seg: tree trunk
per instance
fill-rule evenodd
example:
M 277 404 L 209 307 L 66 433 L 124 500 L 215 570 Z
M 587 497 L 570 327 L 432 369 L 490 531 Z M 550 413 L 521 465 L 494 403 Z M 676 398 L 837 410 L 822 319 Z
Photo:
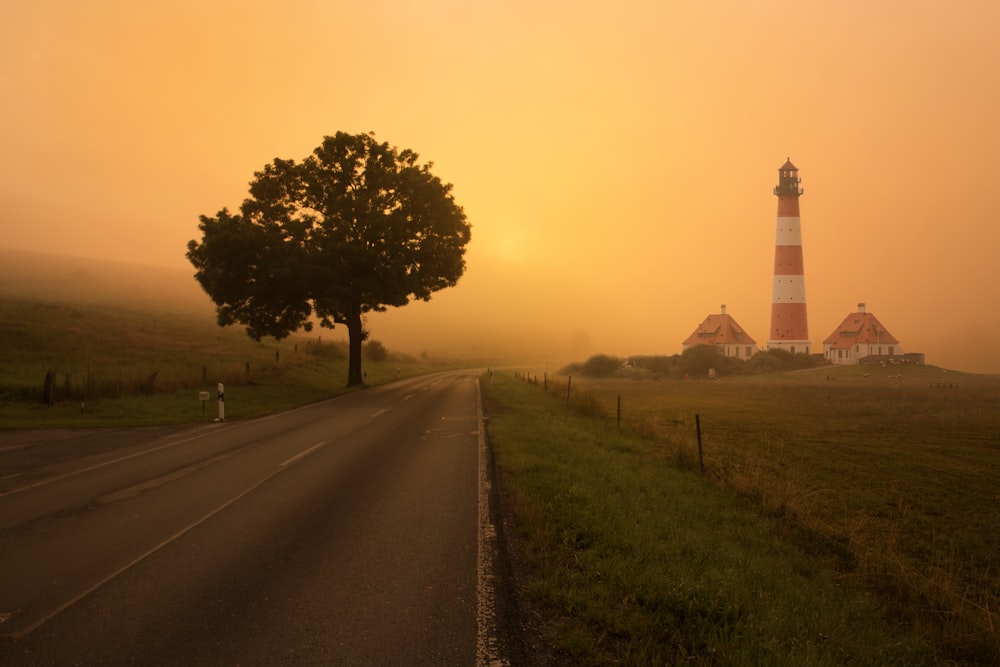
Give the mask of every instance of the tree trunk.
M 348 387 L 363 385 L 362 364 L 362 344 L 364 336 L 360 306 L 352 308 L 346 316 L 349 339 L 349 350 Z

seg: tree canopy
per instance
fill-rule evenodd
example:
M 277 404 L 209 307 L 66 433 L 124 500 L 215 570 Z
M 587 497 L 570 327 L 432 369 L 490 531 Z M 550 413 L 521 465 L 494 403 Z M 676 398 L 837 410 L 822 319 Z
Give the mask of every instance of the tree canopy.
M 196 269 L 195 277 L 216 305 L 219 325 L 243 324 L 252 339 L 270 336 L 280 339 L 300 329 L 311 330 L 313 317 L 324 327 L 346 326 L 349 334 L 349 385 L 362 384 L 361 345 L 367 335 L 362 322 L 365 313 L 408 304 L 411 299 L 429 300 L 433 292 L 455 285 L 465 269 L 464 253 L 471 234 L 464 212 L 451 195 L 452 188 L 431 173 L 432 163 L 419 164 L 417 153 L 377 142 L 373 133 L 353 135 L 340 132 L 325 138 L 310 156 L 299 162 L 277 158 L 254 175 L 247 198 L 236 215 L 223 208 L 214 217 L 200 216 L 201 241 L 189 241 L 187 257 Z

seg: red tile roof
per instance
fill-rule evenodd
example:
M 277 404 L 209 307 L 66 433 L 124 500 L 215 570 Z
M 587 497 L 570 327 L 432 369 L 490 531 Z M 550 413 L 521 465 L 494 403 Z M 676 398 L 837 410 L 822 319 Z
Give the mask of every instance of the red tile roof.
M 684 348 L 702 344 L 720 345 L 729 344 L 738 344 L 755 345 L 756 343 L 729 314 L 712 314 L 707 317 L 683 343 Z
M 837 328 L 823 341 L 823 345 L 830 345 L 832 349 L 845 349 L 858 344 L 886 344 L 895 345 L 900 342 L 889 333 L 873 314 L 868 312 L 856 312 L 848 315 Z

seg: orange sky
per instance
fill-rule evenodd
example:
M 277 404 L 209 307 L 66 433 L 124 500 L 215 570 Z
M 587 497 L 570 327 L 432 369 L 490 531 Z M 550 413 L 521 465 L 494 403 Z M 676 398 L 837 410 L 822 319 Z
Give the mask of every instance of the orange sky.
M 592 354 L 673 354 L 703 318 L 723 305 L 762 347 L 768 335 L 778 169 L 788 156 L 799 167 L 805 191 L 801 207 L 810 331 L 815 347 L 863 300 L 907 351 L 925 352 L 930 364 L 1000 373 L 1000 263 L 995 259 L 1000 233 L 995 198 L 1000 137 L 1000 3 L 990 1 L 681 3 L 625 2 L 312 1 L 210 0 L 163 3 L 36 0 L 0 6 L 0 247 L 44 250 L 186 268 L 185 244 L 197 235 L 198 215 L 240 205 L 253 172 L 275 157 L 302 159 L 329 133 L 374 131 L 379 139 L 417 151 L 453 189 L 474 228 L 465 278 L 432 300 L 370 318 L 373 335 L 392 349 L 508 349 L 530 343 L 545 360 Z

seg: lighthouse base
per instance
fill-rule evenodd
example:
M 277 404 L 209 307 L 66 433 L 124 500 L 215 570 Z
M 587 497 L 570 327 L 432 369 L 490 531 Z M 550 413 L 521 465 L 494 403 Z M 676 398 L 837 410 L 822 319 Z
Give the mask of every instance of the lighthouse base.
M 781 349 L 792 354 L 811 354 L 811 341 L 807 340 L 772 340 L 767 342 L 767 349 Z

